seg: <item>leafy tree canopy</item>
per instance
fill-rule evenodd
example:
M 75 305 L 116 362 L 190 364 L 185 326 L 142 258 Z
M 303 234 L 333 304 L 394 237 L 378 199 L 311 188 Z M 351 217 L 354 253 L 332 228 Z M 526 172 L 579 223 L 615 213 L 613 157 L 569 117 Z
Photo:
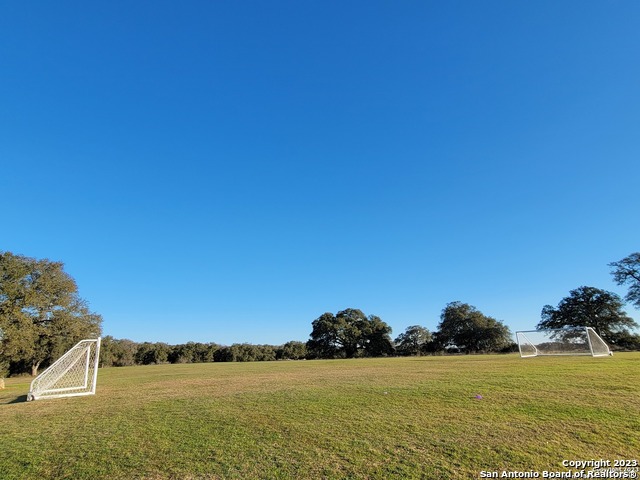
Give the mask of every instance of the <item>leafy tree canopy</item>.
M 626 314 L 623 308 L 623 300 L 614 293 L 588 286 L 583 286 L 569 292 L 569 296 L 561 300 L 556 308 L 549 305 L 544 306 L 541 313 L 541 320 L 537 326 L 538 329 L 547 329 L 571 327 L 591 327 L 604 339 L 616 345 L 618 337 L 625 338 L 632 334 L 628 331 L 638 326 L 636 322 Z
M 617 262 L 613 262 L 608 265 L 614 269 L 610 272 L 614 276 L 614 281 L 619 285 L 629 285 L 629 290 L 625 297 L 626 301 L 638 308 L 640 308 L 640 252 L 635 252 Z
M 276 349 L 276 359 L 298 360 L 306 358 L 307 352 L 306 344 L 304 342 L 294 341 L 290 341 L 281 346 Z
M 501 322 L 491 317 L 486 316 L 474 307 L 468 304 L 457 301 L 448 304 L 442 312 L 436 338 L 442 347 L 455 347 L 466 353 L 493 352 L 502 350 L 512 343 L 511 334 L 508 327 Z
M 76 283 L 63 269 L 63 264 L 45 259 L 39 260 L 6 252 L 0 252 L 0 327 L 4 332 L 4 339 L 0 346 L 0 360 L 30 366 L 32 374 L 36 374 L 40 365 L 56 359 L 80 339 L 100 336 L 102 317 L 90 311 L 86 302 L 78 296 Z
M 395 340 L 396 348 L 396 352 L 401 355 L 419 355 L 425 351 L 427 344 L 432 341 L 432 336 L 428 329 L 418 325 L 408 326 L 404 333 L 400 334 Z
M 311 357 L 322 358 L 336 358 L 341 357 L 352 358 L 358 356 L 380 356 L 392 354 L 393 350 L 390 337 L 391 329 L 383 320 L 374 315 L 367 316 L 360 310 L 351 308 L 338 312 L 335 316 L 331 313 L 325 313 L 312 322 L 312 329 L 311 338 L 307 343 L 307 349 Z

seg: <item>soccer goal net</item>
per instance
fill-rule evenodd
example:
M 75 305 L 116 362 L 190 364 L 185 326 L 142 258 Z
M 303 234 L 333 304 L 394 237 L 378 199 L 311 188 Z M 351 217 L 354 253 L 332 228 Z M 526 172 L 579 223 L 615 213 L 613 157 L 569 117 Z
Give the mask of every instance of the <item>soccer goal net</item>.
M 95 394 L 101 338 L 82 340 L 78 343 L 32 381 L 27 401 L 48 398 L 54 398 Z
M 579 327 L 577 328 L 554 329 L 530 331 L 520 331 L 516 332 L 517 340 L 521 358 L 549 355 L 579 355 L 602 356 L 613 355 L 608 346 L 596 332 L 590 327 Z

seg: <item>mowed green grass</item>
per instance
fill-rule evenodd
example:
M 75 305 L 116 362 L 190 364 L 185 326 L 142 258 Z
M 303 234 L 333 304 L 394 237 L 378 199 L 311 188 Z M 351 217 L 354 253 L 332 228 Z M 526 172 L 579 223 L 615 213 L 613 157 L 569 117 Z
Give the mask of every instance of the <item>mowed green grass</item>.
M 23 402 L 29 386 L 29 378 L 7 379 L 7 389 L 0 391 L 0 478 L 137 479 L 296 478 L 479 478 L 480 470 L 563 470 L 562 460 L 631 459 L 640 457 L 640 353 L 621 353 L 608 358 L 568 357 L 521 359 L 515 355 L 500 355 L 282 362 L 177 365 L 100 369 L 96 396 Z

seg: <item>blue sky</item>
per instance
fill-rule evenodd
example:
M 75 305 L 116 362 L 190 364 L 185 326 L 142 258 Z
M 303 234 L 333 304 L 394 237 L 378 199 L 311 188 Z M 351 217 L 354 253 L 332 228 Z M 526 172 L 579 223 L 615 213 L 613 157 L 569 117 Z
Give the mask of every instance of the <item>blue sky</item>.
M 350 307 L 379 316 L 392 327 L 394 337 L 416 323 L 435 330 L 445 304 L 459 299 L 504 322 L 513 330 L 534 328 L 544 304 L 555 305 L 573 289 L 585 284 L 624 294 L 612 281 L 607 264 L 639 250 L 638 181 L 640 177 L 640 3 L 587 1 L 321 2 L 317 1 L 53 2 L 0 3 L 0 250 L 63 262 L 93 311 L 104 315 L 103 334 L 140 341 L 281 343 L 308 338 L 314 318 Z

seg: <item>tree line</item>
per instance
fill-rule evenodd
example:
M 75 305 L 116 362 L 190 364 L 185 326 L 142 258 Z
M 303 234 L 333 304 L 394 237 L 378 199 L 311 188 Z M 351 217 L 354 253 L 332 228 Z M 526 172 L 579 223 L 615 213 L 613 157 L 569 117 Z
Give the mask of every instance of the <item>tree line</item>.
M 460 302 L 453 302 L 446 307 L 442 314 L 439 329 L 432 335 L 427 328 L 418 325 L 409 327 L 394 340 L 390 339 L 391 327 L 375 315 L 366 316 L 361 310 L 352 308 L 341 311 L 336 314 L 325 313 L 312 322 L 312 333 L 308 342 L 291 341 L 281 345 L 258 345 L 245 343 L 226 346 L 213 343 L 189 342 L 172 346 L 163 342 L 139 342 L 107 336 L 102 339 L 100 359 L 100 366 L 109 367 L 174 363 L 237 362 L 348 358 L 415 355 L 445 353 L 481 353 L 514 351 L 516 347 L 512 340 L 509 328 L 497 320 L 485 316 L 474 307 Z
M 306 344 L 298 341 L 291 341 L 279 346 L 268 345 L 236 344 L 225 346 L 214 343 L 188 342 L 184 344 L 172 345 L 162 342 L 144 342 L 140 343 L 125 339 L 116 339 L 111 336 L 105 336 L 102 340 L 100 355 L 100 367 L 112 367 L 169 363 L 175 364 L 190 363 L 225 362 L 275 361 L 280 360 L 298 360 L 306 358 Z
M 515 351 L 515 347 L 509 328 L 501 322 L 483 314 L 476 308 L 468 304 L 457 301 L 448 304 L 442 312 L 438 328 L 433 334 L 425 327 L 418 325 L 410 326 L 392 342 L 391 335 L 391 327 L 375 315 L 366 316 L 361 310 L 349 308 L 335 314 L 325 313 L 312 322 L 311 339 L 307 342 L 308 358 L 341 358 L 372 357 L 396 355 L 413 355 L 447 353 L 482 353 Z
M 412 325 L 392 341 L 390 326 L 377 315 L 365 315 L 360 309 L 350 308 L 335 313 L 327 312 L 312 321 L 310 339 L 306 342 L 292 341 L 282 345 L 234 344 L 230 346 L 193 342 L 177 345 L 147 342 L 138 343 L 108 336 L 102 340 L 101 366 L 119 366 L 167 363 L 291 360 L 326 358 L 346 358 L 453 353 L 475 353 L 508 352 L 516 349 L 510 330 L 503 322 L 484 314 L 472 305 L 457 301 L 446 304 L 434 333 L 419 325 Z M 101 333 L 102 317 L 89 309 L 87 302 L 79 297 L 76 282 L 64 271 L 62 263 L 16 255 L 10 252 L 0 252 L 0 380 L 8 374 L 37 373 L 40 368 L 50 364 L 81 339 L 98 337 Z M 593 287 L 583 286 L 573 290 L 555 307 L 544 305 L 537 328 L 543 329 L 573 326 L 593 327 L 614 350 L 640 350 L 640 335 L 633 332 L 639 325 L 623 311 L 624 301 L 617 294 Z M 640 309 L 640 252 L 609 264 L 615 283 L 629 287 L 624 300 Z

